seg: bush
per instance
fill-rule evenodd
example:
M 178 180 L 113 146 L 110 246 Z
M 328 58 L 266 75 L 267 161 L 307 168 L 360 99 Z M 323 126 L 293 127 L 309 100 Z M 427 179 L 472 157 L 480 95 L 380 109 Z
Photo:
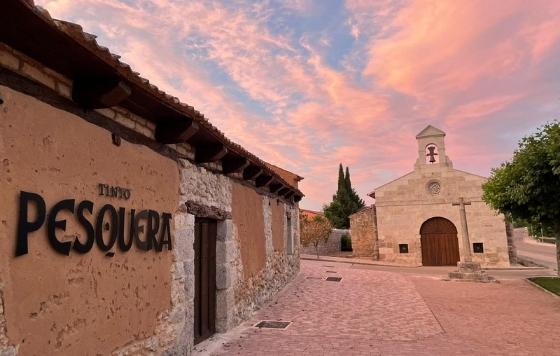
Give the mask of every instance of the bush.
M 351 238 L 349 235 L 345 234 L 341 236 L 341 251 L 352 251 L 352 243 Z

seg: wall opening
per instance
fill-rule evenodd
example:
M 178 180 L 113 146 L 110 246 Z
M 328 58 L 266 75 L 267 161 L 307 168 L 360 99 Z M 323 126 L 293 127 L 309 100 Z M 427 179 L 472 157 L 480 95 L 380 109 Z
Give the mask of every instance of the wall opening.
M 290 255 L 294 253 L 294 249 L 293 245 L 294 245 L 293 239 L 292 228 L 292 218 L 290 213 L 287 213 L 286 217 L 287 235 L 287 254 L 291 254 Z
M 439 158 L 438 146 L 432 143 L 431 143 L 426 146 L 425 150 L 426 156 L 426 163 L 429 164 L 434 164 L 439 163 L 440 159 Z
M 203 218 L 195 218 L 194 260 L 195 283 L 194 306 L 194 343 L 196 344 L 208 338 L 214 334 L 216 330 L 216 250 L 217 224 L 216 220 Z

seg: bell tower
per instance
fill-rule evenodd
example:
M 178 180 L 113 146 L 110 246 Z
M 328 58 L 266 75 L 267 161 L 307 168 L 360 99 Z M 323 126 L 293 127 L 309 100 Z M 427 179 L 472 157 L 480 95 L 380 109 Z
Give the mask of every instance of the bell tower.
M 415 165 L 415 169 L 421 169 L 431 167 L 448 167 L 452 168 L 452 163 L 448 156 L 446 155 L 444 138 L 446 134 L 441 130 L 431 125 L 429 125 L 419 133 L 416 137 L 418 144 L 418 158 Z

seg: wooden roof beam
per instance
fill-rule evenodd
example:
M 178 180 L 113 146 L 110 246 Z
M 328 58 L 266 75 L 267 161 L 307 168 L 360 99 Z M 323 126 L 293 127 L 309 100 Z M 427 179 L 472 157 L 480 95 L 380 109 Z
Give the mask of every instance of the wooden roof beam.
M 250 163 L 247 159 L 242 157 L 243 158 L 239 158 L 227 160 L 223 160 L 222 163 L 222 171 L 225 175 L 226 174 L 236 173 L 241 171 L 249 165 Z
M 255 180 L 255 186 L 258 187 L 262 187 L 266 186 L 272 181 L 273 177 L 273 176 L 266 174 L 260 174 Z
M 79 77 L 74 80 L 72 90 L 72 100 L 84 108 L 91 109 L 106 108 L 116 106 L 118 105 L 130 96 L 132 92 L 130 86 L 123 81 L 118 79 L 96 78 L 81 78 Z
M 250 163 L 243 171 L 243 179 L 248 180 L 250 180 L 254 178 L 262 172 L 262 168 L 261 168 L 258 166 L 251 164 Z
M 290 190 L 288 187 L 284 187 L 280 189 L 277 193 L 279 196 L 283 196 L 284 195 Z
M 271 193 L 275 193 L 276 192 L 283 187 L 283 184 L 275 181 L 269 184 L 269 189 Z
M 228 153 L 228 149 L 224 145 L 220 143 L 212 144 L 199 145 L 195 146 L 195 161 L 198 163 L 202 163 L 215 162 L 221 159 Z
M 188 142 L 191 137 L 199 131 L 199 125 L 190 118 L 185 117 L 181 120 L 167 120 L 158 122 L 155 131 L 155 137 L 157 141 L 166 144 L 171 144 Z

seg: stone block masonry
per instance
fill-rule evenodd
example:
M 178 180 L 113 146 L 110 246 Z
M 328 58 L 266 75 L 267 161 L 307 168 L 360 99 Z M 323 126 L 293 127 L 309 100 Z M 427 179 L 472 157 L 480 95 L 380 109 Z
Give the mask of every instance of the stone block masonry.
M 359 257 L 373 257 L 373 259 L 378 259 L 379 255 L 377 236 L 376 213 L 375 205 L 370 207 L 366 207 L 355 213 L 350 216 L 350 224 L 352 240 L 353 255 Z

